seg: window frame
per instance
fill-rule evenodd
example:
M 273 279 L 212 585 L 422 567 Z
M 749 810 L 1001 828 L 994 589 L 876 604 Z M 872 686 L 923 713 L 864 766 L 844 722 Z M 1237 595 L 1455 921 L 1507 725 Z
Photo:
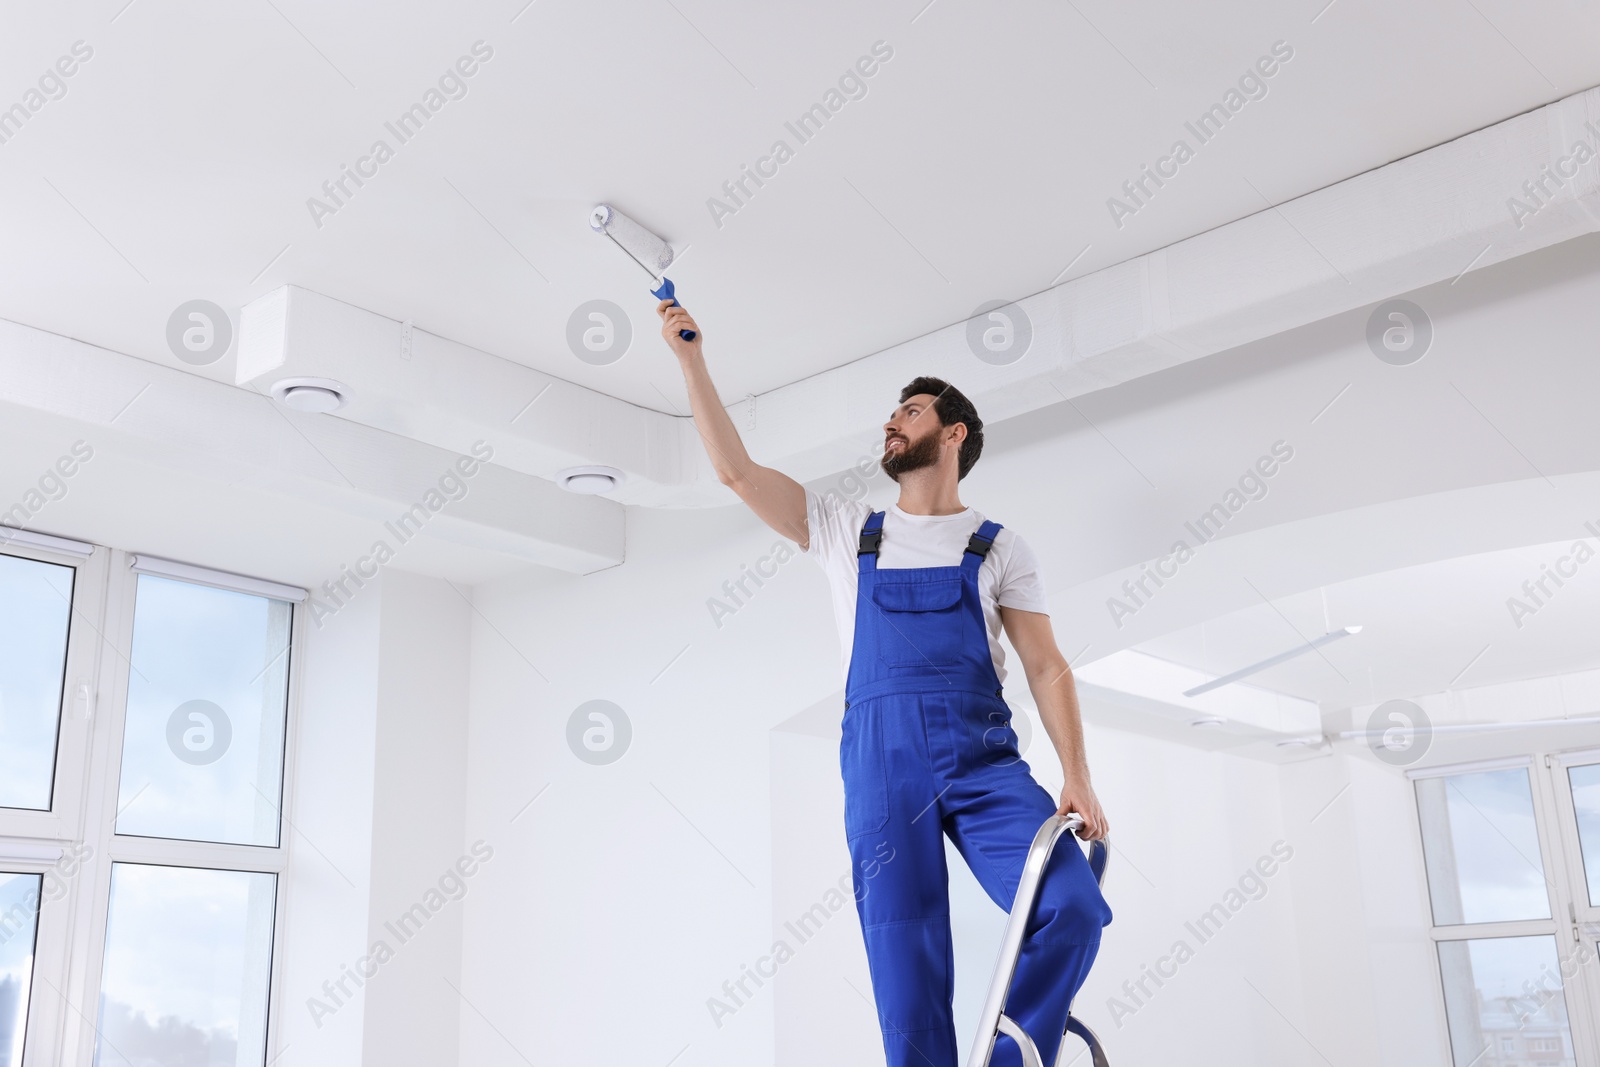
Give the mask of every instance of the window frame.
M 1562 845 L 1571 867 L 1573 909 L 1565 918 L 1581 930 L 1585 927 L 1593 928 L 1588 936 L 1600 938 L 1600 905 L 1591 905 L 1581 841 L 1578 832 L 1576 808 L 1571 794 L 1569 772 L 1575 766 L 1600 765 L 1600 747 L 1553 753 L 1545 759 L 1555 780 L 1554 798 L 1559 817 L 1558 825 L 1562 838 Z
M 40 844 L 55 844 L 74 835 L 81 825 L 87 769 L 85 760 L 72 754 L 85 752 L 91 740 L 100 681 L 99 639 L 104 627 L 104 595 L 108 567 L 107 551 L 97 548 L 88 558 L 13 541 L 0 546 L 0 554 L 73 568 L 74 572 L 68 631 L 49 808 L 43 810 L 0 807 L 0 839 L 21 839 Z
M 114 826 L 119 787 L 138 573 L 130 566 L 137 552 L 95 546 L 88 558 L 12 542 L 0 547 L 0 553 L 76 567 L 51 810 L 0 809 L 0 856 L 9 844 L 91 849 L 60 899 L 39 905 L 34 963 L 25 1028 L 23 1067 L 69 1064 L 86 1067 L 93 1062 L 109 914 L 111 873 L 116 862 L 268 873 L 274 880 L 264 1062 L 271 1065 L 281 1054 L 282 992 L 288 897 L 286 873 L 293 864 L 297 833 L 293 818 L 307 628 L 304 600 L 291 600 L 290 636 L 276 845 L 233 844 L 115 834 Z M 197 567 L 194 575 L 173 579 L 265 596 L 273 595 L 229 581 L 239 577 Z M 43 858 L 0 862 L 6 871 L 44 874 L 58 862 Z M 87 684 L 88 700 L 78 699 L 78 685 Z
M 0 554 L 74 568 L 61 705 L 56 738 L 50 804 L 47 810 L 0 808 L 0 853 L 10 846 L 67 848 L 81 841 L 89 769 L 86 754 L 92 745 L 100 685 L 100 636 L 104 628 L 104 600 L 108 580 L 109 552 L 96 546 L 87 557 L 17 540 L 8 540 Z M 75 932 L 72 920 L 84 880 L 81 866 L 69 880 L 66 894 L 56 902 L 41 901 L 36 916 L 34 955 L 24 1026 L 24 1066 L 59 1062 L 68 1013 L 60 991 L 70 983 Z M 47 875 L 61 860 L 16 858 L 0 861 L 5 871 Z M 86 697 L 80 697 L 80 686 L 87 686 Z

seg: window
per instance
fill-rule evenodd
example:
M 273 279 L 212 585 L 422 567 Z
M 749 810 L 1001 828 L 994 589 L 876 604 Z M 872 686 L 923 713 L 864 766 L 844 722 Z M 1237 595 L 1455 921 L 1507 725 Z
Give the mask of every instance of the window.
M 94 1064 L 100 1066 L 146 1063 L 261 1064 L 264 1060 L 275 880 L 272 874 L 125 863 L 112 864 L 110 902 Z
M 36 874 L 0 874 L 0 1063 L 8 1065 L 20 1063 L 32 980 L 32 963 L 36 945 L 36 916 L 42 878 Z
M 1580 1056 L 1574 1036 L 1600 1033 L 1596 993 L 1600 991 L 1595 856 L 1600 850 L 1600 753 L 1551 755 L 1469 767 L 1413 771 L 1418 818 L 1449 1039 L 1454 1064 L 1505 1067 L 1589 1067 L 1590 1059 Z
M 0 745 L 0 807 L 46 811 L 50 809 L 56 766 L 56 745 L 62 709 L 68 638 L 68 621 L 73 593 L 74 567 L 0 554 L 0 625 L 0 694 L 3 698 L 4 745 Z
M 138 576 L 132 643 L 127 665 L 128 683 L 115 828 L 121 834 L 240 844 L 277 845 L 279 834 L 278 804 L 281 781 L 291 603 L 145 574 Z
M 1559 984 L 1546 977 L 1559 973 L 1555 940 L 1552 936 L 1477 938 L 1441 941 L 1438 946 L 1441 972 L 1444 978 L 1445 1004 L 1455 1062 L 1464 1066 L 1483 1054 L 1497 1035 L 1503 1051 L 1500 1064 L 1531 1064 L 1536 1062 L 1516 1052 L 1516 1036 L 1551 1031 L 1567 1034 L 1566 1003 Z M 1522 1038 L 1525 1052 L 1561 1049 L 1561 1039 L 1553 1036 Z M 1548 992 L 1540 993 L 1539 979 L 1544 978 Z
M 1535 826 L 1532 793 L 1526 767 L 1424 778 L 1416 783 L 1418 810 L 1424 828 L 1423 845 L 1435 925 L 1445 925 L 1550 918 L 1550 904 Z
M 274 936 L 282 909 L 288 739 L 292 734 L 300 590 L 52 538 L 33 545 L 11 539 L 0 553 L 0 874 L 0 1067 L 117 1067 L 162 1063 L 203 1063 L 210 1067 L 263 1067 L 275 1057 L 270 1007 L 275 978 Z
M 1569 767 L 1568 782 L 1574 809 L 1575 822 L 1584 868 L 1588 901 L 1591 907 L 1600 907 L 1600 762 Z

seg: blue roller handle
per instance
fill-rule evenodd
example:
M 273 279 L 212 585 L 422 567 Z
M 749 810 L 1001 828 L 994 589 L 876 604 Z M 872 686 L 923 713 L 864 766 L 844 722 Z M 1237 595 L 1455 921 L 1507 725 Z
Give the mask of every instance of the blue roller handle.
M 666 299 L 671 301 L 673 306 L 682 306 L 675 298 L 675 289 L 671 280 L 663 276 L 660 287 L 651 291 L 653 295 L 659 299 Z M 697 335 L 695 331 L 684 329 L 679 331 L 681 338 L 686 341 L 693 341 Z

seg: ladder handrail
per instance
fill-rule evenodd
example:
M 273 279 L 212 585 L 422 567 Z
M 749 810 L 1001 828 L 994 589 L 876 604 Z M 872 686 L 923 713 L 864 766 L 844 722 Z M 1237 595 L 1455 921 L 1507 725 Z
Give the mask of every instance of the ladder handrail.
M 1029 849 L 1014 903 L 1008 918 L 989 993 L 982 1012 L 968 1067 L 987 1067 L 998 1035 L 1005 1031 L 1021 1047 L 1026 1067 L 1042 1067 L 1032 1041 L 1004 1012 L 1027 925 L 1032 916 L 1042 875 L 1057 841 L 1070 830 L 1075 834 L 1082 827 L 1083 819 L 1077 812 L 1064 815 L 1053 813 L 1040 827 Z M 1109 856 L 1109 841 L 1104 838 L 1090 842 L 1090 867 L 1099 885 L 1103 883 Z

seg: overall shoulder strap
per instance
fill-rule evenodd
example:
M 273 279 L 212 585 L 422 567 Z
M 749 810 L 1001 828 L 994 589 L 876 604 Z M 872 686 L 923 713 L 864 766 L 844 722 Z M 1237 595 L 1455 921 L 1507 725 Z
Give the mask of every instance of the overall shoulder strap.
M 858 572 L 875 571 L 879 548 L 882 537 L 882 528 L 885 514 L 882 510 L 870 513 L 861 530 L 858 551 Z
M 993 546 L 995 537 L 1002 526 L 995 522 L 987 520 L 971 535 L 963 556 L 963 565 L 980 566 Z

